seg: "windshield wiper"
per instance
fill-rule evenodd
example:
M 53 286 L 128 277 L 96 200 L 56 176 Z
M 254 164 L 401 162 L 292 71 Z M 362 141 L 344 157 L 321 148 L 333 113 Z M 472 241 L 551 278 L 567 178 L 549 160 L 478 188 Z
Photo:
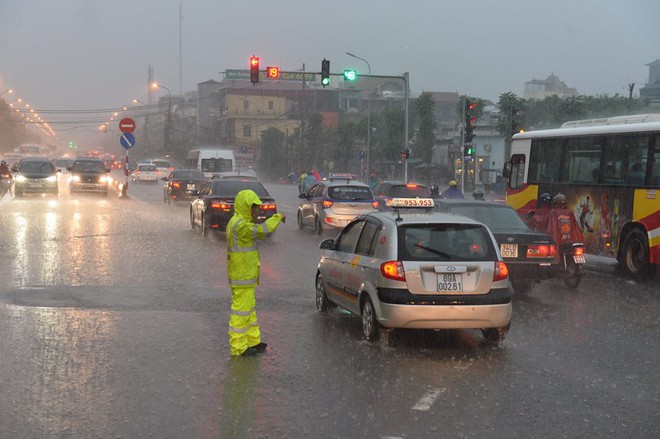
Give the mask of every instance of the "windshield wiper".
M 419 243 L 415 244 L 416 245 L 414 246 L 435 254 L 443 257 L 447 259 L 451 259 L 452 257 L 451 255 L 443 251 L 431 248 Z

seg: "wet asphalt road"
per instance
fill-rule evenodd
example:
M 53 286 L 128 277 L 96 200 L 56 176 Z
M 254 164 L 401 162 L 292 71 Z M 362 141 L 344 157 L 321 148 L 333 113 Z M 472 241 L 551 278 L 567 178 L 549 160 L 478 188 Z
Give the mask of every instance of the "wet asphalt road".
M 0 438 L 84 437 L 233 438 L 282 438 L 287 437 L 342 438 L 499 437 L 608 438 L 660 436 L 660 282 L 640 286 L 620 277 L 609 268 L 589 271 L 578 291 L 567 290 L 559 279 L 541 283 L 526 297 L 516 297 L 511 332 L 501 349 L 485 346 L 478 331 L 394 332 L 388 344 L 362 342 L 359 319 L 339 311 L 326 316 L 315 313 L 313 281 L 321 238 L 295 226 L 296 190 L 293 186 L 268 185 L 289 220 L 262 247 L 262 284 L 257 291 L 258 316 L 268 351 L 260 357 L 231 359 L 226 341 L 230 291 L 226 282 L 224 239 L 201 236 L 189 226 L 187 205 L 164 205 L 160 185 L 130 185 L 128 199 L 69 196 L 65 189 L 58 199 L 0 199 L 1 245 L 4 250 L 0 274 Z

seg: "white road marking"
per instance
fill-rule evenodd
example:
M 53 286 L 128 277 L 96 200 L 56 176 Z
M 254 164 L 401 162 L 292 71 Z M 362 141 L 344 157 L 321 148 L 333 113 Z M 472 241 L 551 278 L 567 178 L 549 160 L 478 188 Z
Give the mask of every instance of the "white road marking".
M 412 407 L 412 410 L 424 411 L 428 411 L 434 403 L 437 398 L 440 394 L 444 393 L 446 389 L 442 388 L 435 388 L 427 391 L 422 397 L 416 404 L 416 405 Z

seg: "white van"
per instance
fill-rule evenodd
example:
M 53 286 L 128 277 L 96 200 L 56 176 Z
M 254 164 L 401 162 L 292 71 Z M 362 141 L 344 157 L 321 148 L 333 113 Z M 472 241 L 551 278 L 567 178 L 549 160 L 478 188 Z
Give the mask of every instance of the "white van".
M 192 150 L 188 152 L 185 162 L 185 168 L 190 169 L 195 169 L 203 171 L 206 177 L 210 179 L 215 175 L 227 173 L 236 173 L 236 163 L 234 153 L 231 149 L 218 149 L 206 148 Z

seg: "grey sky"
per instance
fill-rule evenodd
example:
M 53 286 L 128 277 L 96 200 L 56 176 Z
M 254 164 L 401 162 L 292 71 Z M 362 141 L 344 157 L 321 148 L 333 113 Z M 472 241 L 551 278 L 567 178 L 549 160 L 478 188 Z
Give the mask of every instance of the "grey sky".
M 397 75 L 409 71 L 413 96 L 424 90 L 453 91 L 496 101 L 501 93 L 511 91 L 522 97 L 524 81 L 546 78 L 551 72 L 583 94 L 627 95 L 629 82 L 636 82 L 636 91 L 648 81 L 648 63 L 660 57 L 660 0 L 557 0 L 549 2 L 530 0 L 413 0 L 405 1 L 377 0 L 293 1 L 253 1 L 183 0 L 183 90 L 195 89 L 197 83 L 210 79 L 221 80 L 219 72 L 229 68 L 246 68 L 250 54 L 260 55 L 263 65 L 278 65 L 284 70 L 297 70 L 305 63 L 307 71 L 319 71 L 322 58 L 330 59 L 333 73 L 351 66 L 366 74 L 365 64 L 344 54 L 347 50 L 368 60 L 374 74 Z M 156 79 L 177 94 L 179 89 L 179 0 L 0 0 L 0 91 L 12 88 L 34 107 L 45 109 L 83 109 L 114 108 L 129 104 L 133 98 L 146 99 L 147 64 L 153 65 Z

